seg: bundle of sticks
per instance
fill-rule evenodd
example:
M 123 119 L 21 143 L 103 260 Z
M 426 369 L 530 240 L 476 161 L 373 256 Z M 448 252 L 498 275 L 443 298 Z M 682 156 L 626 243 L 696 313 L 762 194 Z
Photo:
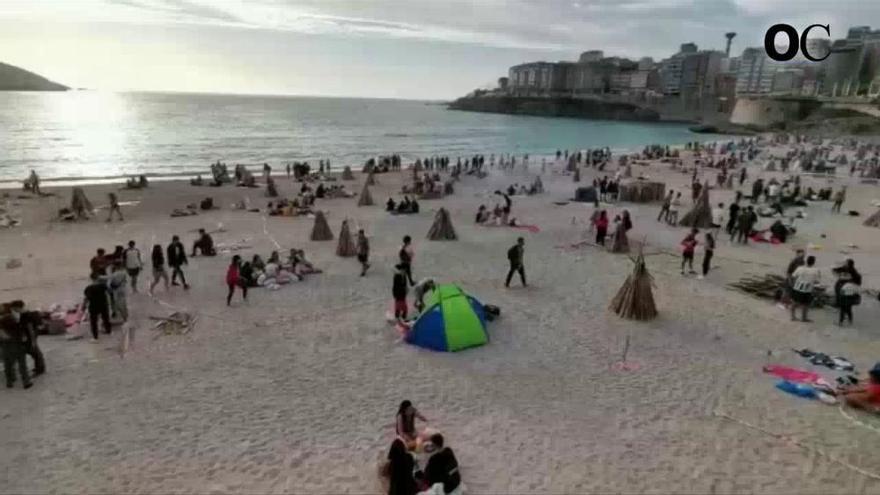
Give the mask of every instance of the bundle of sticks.
M 779 275 L 771 273 L 761 275 L 748 275 L 733 283 L 728 284 L 728 287 L 739 290 L 760 298 L 771 299 L 776 301 L 780 301 L 787 297 L 785 289 L 786 285 L 785 278 Z M 831 303 L 830 297 L 826 293 L 824 287 L 817 287 L 814 290 L 812 307 L 823 307 Z
M 609 309 L 622 318 L 638 320 L 650 320 L 655 318 L 658 314 L 652 291 L 653 279 L 647 269 L 641 248 L 637 257 L 633 259 L 634 265 L 632 273 L 627 277 L 626 281 L 610 303 Z
M 166 317 L 162 317 L 150 316 L 150 319 L 157 322 L 152 329 L 159 330 L 165 335 L 177 334 L 182 335 L 186 334 L 194 328 L 197 318 L 186 312 L 175 312 Z

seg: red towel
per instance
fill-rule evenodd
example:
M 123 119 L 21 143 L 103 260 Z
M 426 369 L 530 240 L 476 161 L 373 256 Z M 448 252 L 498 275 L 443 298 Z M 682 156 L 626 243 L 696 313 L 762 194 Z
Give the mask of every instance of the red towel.
M 780 365 L 768 365 L 763 368 L 763 371 L 788 381 L 809 384 L 817 384 L 822 377 L 816 373 Z

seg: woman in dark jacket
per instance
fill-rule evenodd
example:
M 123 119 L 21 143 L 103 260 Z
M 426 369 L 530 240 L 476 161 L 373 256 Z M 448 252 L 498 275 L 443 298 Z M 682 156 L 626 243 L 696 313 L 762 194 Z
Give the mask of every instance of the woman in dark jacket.
M 403 442 L 399 439 L 395 439 L 391 446 L 388 455 L 387 475 L 389 483 L 388 490 L 388 495 L 415 495 L 418 491 L 417 484 L 414 478 L 414 472 L 416 467 L 415 460 L 411 454 L 407 451 Z

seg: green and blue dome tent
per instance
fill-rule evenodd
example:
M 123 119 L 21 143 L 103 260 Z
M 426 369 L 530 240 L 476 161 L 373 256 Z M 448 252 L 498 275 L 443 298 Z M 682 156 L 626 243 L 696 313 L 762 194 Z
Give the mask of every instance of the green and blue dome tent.
M 412 327 L 406 339 L 408 343 L 436 351 L 453 352 L 486 344 L 489 339 L 486 330 L 486 314 L 483 304 L 454 285 L 446 284 L 437 286 L 426 298 L 424 310 Z

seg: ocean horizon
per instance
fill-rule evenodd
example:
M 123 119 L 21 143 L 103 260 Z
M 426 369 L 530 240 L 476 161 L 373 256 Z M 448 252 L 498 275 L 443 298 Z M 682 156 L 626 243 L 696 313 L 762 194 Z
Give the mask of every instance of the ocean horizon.
M 172 178 L 208 172 L 209 164 L 218 161 L 258 166 L 268 162 L 277 172 L 290 162 L 329 160 L 334 169 L 347 165 L 358 169 L 368 158 L 395 153 L 401 155 L 405 163 L 429 156 L 447 155 L 453 159 L 480 154 L 551 155 L 558 149 L 574 150 L 606 146 L 617 151 L 636 149 L 648 144 L 680 145 L 688 141 L 720 138 L 690 133 L 686 124 L 633 122 L 477 113 L 446 109 L 446 100 L 420 100 L 299 95 L 272 95 L 168 92 L 74 90 L 58 93 L 0 92 L 0 183 L 14 183 L 24 179 L 32 168 L 46 181 L 101 182 L 139 174 Z

